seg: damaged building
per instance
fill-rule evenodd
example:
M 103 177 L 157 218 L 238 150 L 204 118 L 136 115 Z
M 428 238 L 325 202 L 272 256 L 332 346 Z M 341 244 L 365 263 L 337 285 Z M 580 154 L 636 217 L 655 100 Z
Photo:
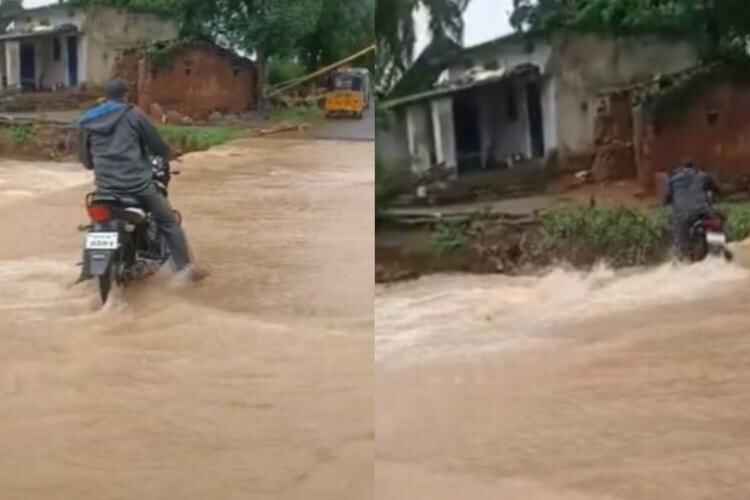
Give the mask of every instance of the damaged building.
M 750 191 L 750 124 L 747 111 L 750 106 L 750 74 L 744 66 L 716 63 L 699 65 L 676 73 L 665 73 L 638 84 L 602 93 L 601 115 L 596 153 L 592 169 L 595 176 L 613 179 L 637 178 L 643 193 L 659 193 L 663 189 L 668 171 L 687 159 L 692 159 L 702 168 L 712 173 L 728 192 Z
M 177 23 L 159 16 L 109 7 L 79 7 L 66 4 L 57 4 L 50 6 L 25 10 L 13 17 L 6 32 L 0 35 L 0 74 L 4 89 L 22 89 L 28 91 L 46 91 L 83 85 L 101 85 L 110 77 L 117 57 L 123 50 L 148 42 L 175 39 L 178 35 Z
M 514 34 L 474 47 L 427 51 L 429 59 L 421 58 L 401 80 L 409 85 L 397 84 L 382 106 L 391 111 L 389 127 L 378 131 L 379 154 L 390 167 L 407 168 L 414 174 L 420 174 L 436 166 L 447 168 L 458 176 L 493 169 L 507 168 L 552 159 L 561 169 L 576 170 L 589 167 L 596 151 L 595 127 L 601 91 L 650 79 L 656 74 L 681 71 L 698 63 L 698 53 L 690 43 L 650 36 L 612 38 L 596 35 L 569 35 L 550 38 L 525 34 Z M 414 71 L 428 76 L 418 86 Z
M 131 97 L 141 108 L 150 112 L 155 119 L 162 119 L 167 112 L 175 112 L 191 119 L 206 120 L 213 114 L 240 114 L 256 108 L 258 96 L 258 75 L 255 63 L 213 43 L 204 41 L 176 41 L 150 44 L 125 51 L 118 59 L 112 75 L 127 80 L 133 90 Z

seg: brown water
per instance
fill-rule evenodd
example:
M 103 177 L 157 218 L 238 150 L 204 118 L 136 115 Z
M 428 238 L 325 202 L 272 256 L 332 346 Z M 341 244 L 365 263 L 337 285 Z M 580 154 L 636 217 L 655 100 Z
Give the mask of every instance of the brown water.
M 535 278 L 447 275 L 376 289 L 376 499 L 403 499 L 639 499 L 750 499 L 750 352 L 749 271 L 739 266 L 710 261 L 690 268 L 671 266 L 620 273 L 601 268 L 589 274 L 560 270 Z
M 195 254 L 213 272 L 209 280 L 195 287 L 179 286 L 164 276 L 129 289 L 101 311 L 96 306 L 96 291 L 89 285 L 68 288 L 77 277 L 81 238 L 74 228 L 84 220 L 81 204 L 89 180 L 66 165 L 0 164 L 0 281 L 0 443 L 0 499 L 335 499 L 372 498 L 373 416 L 372 398 L 373 144 L 274 140 L 244 142 L 187 157 L 173 186 L 174 204 L 182 210 Z

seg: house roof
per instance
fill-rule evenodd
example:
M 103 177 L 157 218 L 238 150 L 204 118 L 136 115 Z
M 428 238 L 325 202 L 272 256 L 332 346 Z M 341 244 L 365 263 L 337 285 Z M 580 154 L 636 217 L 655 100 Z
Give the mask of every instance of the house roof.
M 497 38 L 475 45 L 463 48 L 462 54 L 466 55 L 468 54 L 482 52 L 489 49 L 496 48 L 500 48 L 505 45 L 513 44 L 519 42 L 540 40 L 544 35 L 540 32 L 513 32 Z
M 55 3 L 49 5 L 30 8 L 24 9 L 13 15 L 9 17 L 14 18 L 18 18 L 27 15 L 32 14 L 38 14 L 50 11 L 67 10 L 76 10 L 82 8 L 72 4 L 66 4 Z
M 402 77 L 389 94 L 387 99 L 392 100 L 403 98 L 407 96 L 431 91 L 442 73 L 450 66 L 462 60 L 494 48 L 498 49 L 503 46 L 525 41 L 533 41 L 542 37 L 542 33 L 534 32 L 523 33 L 514 32 L 471 47 L 462 47 L 449 39 L 443 37 L 435 40 L 427 47 Z
M 522 64 L 510 69 L 502 68 L 498 70 L 488 71 L 477 71 L 474 69 L 468 71 L 460 78 L 456 82 L 427 91 L 414 94 L 400 98 L 392 99 L 382 103 L 382 109 L 390 109 L 420 101 L 433 99 L 439 97 L 450 95 L 517 77 L 532 75 L 538 75 L 540 71 L 536 65 L 530 64 Z
M 442 71 L 449 65 L 455 56 L 460 53 L 462 49 L 456 42 L 444 37 L 440 37 L 431 42 L 402 76 L 388 95 L 388 98 L 397 98 L 429 90 L 437 80 Z
M 53 28 L 35 31 L 23 32 L 11 32 L 0 35 L 0 41 L 8 41 L 32 38 L 42 38 L 65 33 L 78 33 L 78 28 L 74 25 L 62 25 Z

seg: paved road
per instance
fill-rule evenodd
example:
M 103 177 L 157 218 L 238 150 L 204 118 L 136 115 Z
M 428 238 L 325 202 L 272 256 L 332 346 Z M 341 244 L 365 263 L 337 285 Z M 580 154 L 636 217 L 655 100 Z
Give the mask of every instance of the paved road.
M 329 119 L 325 121 L 323 125 L 317 127 L 311 132 L 314 138 L 320 139 L 350 141 L 375 141 L 375 131 L 374 110 L 372 106 L 362 119 Z

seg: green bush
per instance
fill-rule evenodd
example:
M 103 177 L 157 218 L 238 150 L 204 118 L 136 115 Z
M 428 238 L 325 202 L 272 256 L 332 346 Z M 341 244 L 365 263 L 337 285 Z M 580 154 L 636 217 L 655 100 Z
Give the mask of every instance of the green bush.
M 290 60 L 281 59 L 272 61 L 269 64 L 269 69 L 268 80 L 269 84 L 274 85 L 296 79 L 306 75 L 306 68 L 300 63 Z
M 741 241 L 750 237 L 750 205 L 746 204 L 728 204 L 724 205 L 720 205 L 719 208 L 728 216 L 727 235 L 730 241 Z
M 436 226 L 432 241 L 433 246 L 437 253 L 441 255 L 455 251 L 465 247 L 467 243 L 467 237 L 465 233 L 465 227 L 463 223 L 456 223 L 442 222 Z
M 651 214 L 625 208 L 566 208 L 545 214 L 542 218 L 545 246 L 551 250 L 581 252 L 588 255 L 606 259 L 616 265 L 643 265 L 656 258 L 668 248 L 669 236 L 666 212 L 661 211 Z
M 20 125 L 9 128 L 9 133 L 12 140 L 15 144 L 21 145 L 28 144 L 31 140 L 33 136 L 34 131 L 32 125 Z

